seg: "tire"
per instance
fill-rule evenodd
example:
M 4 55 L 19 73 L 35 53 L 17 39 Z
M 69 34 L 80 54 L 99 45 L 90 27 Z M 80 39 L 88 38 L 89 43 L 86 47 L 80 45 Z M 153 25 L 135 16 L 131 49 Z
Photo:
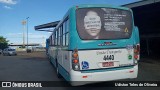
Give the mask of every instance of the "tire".
M 57 60 L 56 61 L 56 73 L 58 78 L 62 78 L 61 74 L 59 72 Z

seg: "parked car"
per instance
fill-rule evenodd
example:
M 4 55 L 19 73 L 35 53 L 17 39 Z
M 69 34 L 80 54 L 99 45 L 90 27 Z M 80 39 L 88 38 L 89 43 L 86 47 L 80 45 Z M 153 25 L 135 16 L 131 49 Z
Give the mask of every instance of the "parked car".
M 33 47 L 29 46 L 26 50 L 28 54 L 29 53 L 33 52 Z
M 4 56 L 7 55 L 11 56 L 12 55 L 17 55 L 17 54 L 15 49 L 7 48 L 3 50 L 3 54 Z

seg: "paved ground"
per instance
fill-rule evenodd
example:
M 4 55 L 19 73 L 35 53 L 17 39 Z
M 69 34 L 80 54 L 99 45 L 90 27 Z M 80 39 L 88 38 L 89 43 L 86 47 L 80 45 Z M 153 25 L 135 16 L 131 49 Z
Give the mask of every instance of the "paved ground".
M 50 63 L 45 54 L 45 52 L 36 52 L 30 53 L 22 52 L 18 52 L 18 56 L 4 56 L 0 55 L 0 81 L 63 81 L 63 79 L 58 79 L 55 73 L 55 69 L 54 68 Z M 137 79 L 133 79 L 133 81 L 160 81 L 160 59 L 153 59 L 152 61 L 152 58 L 142 58 L 141 62 L 139 64 L 139 74 Z M 41 90 L 41 89 L 45 90 L 62 89 L 60 90 L 76 89 L 80 90 L 84 89 L 89 90 L 87 89 L 95 90 L 110 89 L 114 89 L 116 88 L 100 87 L 93 87 L 93 86 L 98 84 L 96 84 L 88 85 L 91 87 L 73 87 L 75 88 L 63 87 L 45 88 L 33 88 L 29 90 Z M 142 89 L 149 90 L 149 88 L 141 88 L 137 87 L 136 89 Z M 131 89 L 129 88 L 124 88 L 118 87 L 119 90 L 123 89 Z M 22 90 L 19 88 L 14 88 L 14 90 Z M 0 90 L 6 90 L 5 88 L 0 88 Z M 23 88 L 23 90 L 27 90 L 29 89 Z M 158 90 L 160 88 L 153 88 Z M 10 90 L 9 87 L 7 90 Z M 106 83 L 102 83 L 100 84 L 104 84 Z
M 6 81 L 10 80 L 13 81 L 17 81 L 21 80 L 24 81 L 49 81 L 60 80 L 56 77 L 54 69 L 45 55 L 44 52 L 38 52 L 30 53 L 20 52 L 19 54 L 18 52 L 18 56 L 0 56 L 0 81 Z

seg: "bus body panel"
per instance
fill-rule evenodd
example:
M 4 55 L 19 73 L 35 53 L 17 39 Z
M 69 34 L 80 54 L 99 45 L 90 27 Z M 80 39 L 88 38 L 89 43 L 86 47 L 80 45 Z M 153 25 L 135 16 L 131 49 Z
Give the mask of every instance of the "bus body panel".
M 70 71 L 71 67 L 70 68 L 71 64 L 70 61 L 71 63 L 71 54 L 70 56 L 71 52 L 69 51 L 62 50 L 61 53 L 59 50 L 58 53 L 59 53 L 58 56 L 58 64 L 60 64 L 68 73 Z
M 52 64 L 56 67 L 56 63 L 57 51 L 56 52 L 57 48 L 53 46 L 50 46 L 49 49 L 49 58 Z
M 108 81 L 117 80 L 126 79 L 130 79 L 137 78 L 138 70 L 138 65 L 135 66 L 119 68 L 119 69 L 112 68 L 114 69 L 111 69 L 107 70 L 109 69 L 99 71 L 99 73 L 97 70 L 97 73 L 94 69 L 92 72 L 83 72 L 73 71 L 72 69 L 71 74 L 71 81 L 74 81 L 70 83 L 74 86 L 87 84 L 99 82 Z M 82 82 L 73 82 L 75 81 L 84 81 Z M 82 77 L 85 76 L 85 78 Z
M 133 54 L 133 48 L 129 50 L 128 51 L 125 47 L 124 49 L 112 49 L 96 50 L 86 50 L 82 51 L 84 50 L 78 52 L 80 65 L 80 70 L 98 69 L 109 68 L 118 67 L 129 66 L 134 65 Z

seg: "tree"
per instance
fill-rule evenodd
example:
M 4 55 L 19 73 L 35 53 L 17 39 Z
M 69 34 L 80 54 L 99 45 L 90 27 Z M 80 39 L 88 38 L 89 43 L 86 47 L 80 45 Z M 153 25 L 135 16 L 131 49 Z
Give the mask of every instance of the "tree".
M 8 42 L 10 41 L 7 40 L 5 40 L 7 39 L 2 36 L 0 36 L 0 49 L 4 49 L 8 47 Z

